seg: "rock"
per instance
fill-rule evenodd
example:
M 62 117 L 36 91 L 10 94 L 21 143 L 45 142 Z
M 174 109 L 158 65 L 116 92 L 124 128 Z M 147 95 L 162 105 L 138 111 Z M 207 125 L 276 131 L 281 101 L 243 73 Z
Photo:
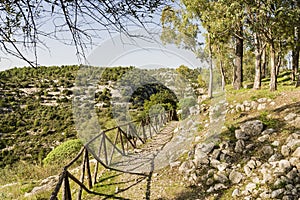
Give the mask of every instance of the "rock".
M 273 142 L 272 141 L 272 145 L 278 147 L 280 144 L 280 142 L 276 140 Z
M 223 162 L 221 163 L 217 166 L 217 169 L 220 171 L 225 171 L 229 164 L 228 164 L 224 162 Z
M 289 161 L 292 166 L 296 166 L 299 162 L 300 164 L 300 159 L 295 157 L 291 157 L 289 160 Z
M 300 158 L 300 147 L 299 147 L 293 152 L 292 156 L 298 158 Z
M 240 153 L 243 152 L 245 145 L 243 140 L 238 140 L 236 143 L 234 150 L 236 153 Z
M 214 174 L 213 179 L 217 182 L 221 183 L 225 183 L 229 180 L 228 179 L 225 173 L 223 172 L 219 172 L 216 174 Z
M 275 129 L 269 128 L 271 129 L 267 129 L 262 132 L 262 135 L 268 134 L 269 135 L 275 132 Z
M 242 180 L 243 176 L 240 172 L 234 170 L 233 169 L 229 175 L 229 179 L 233 184 L 237 184 Z
M 241 112 L 245 111 L 245 109 L 244 105 L 240 104 L 237 104 L 236 106 L 236 110 L 237 112 Z
M 244 167 L 244 171 L 247 177 L 248 175 L 248 177 L 251 176 L 252 170 L 248 167 L 250 166 L 245 165 Z
M 297 116 L 297 114 L 293 113 L 289 113 L 288 115 L 284 117 L 285 122 L 286 121 L 290 121 L 294 120 Z
M 241 130 L 246 133 L 246 134 L 250 136 L 255 135 L 261 134 L 261 133 L 263 129 L 263 123 L 259 120 L 252 120 L 254 121 L 249 121 L 245 123 L 240 126 Z
M 58 176 L 51 176 L 41 181 L 40 186 L 34 187 L 30 193 L 25 193 L 25 197 L 29 197 L 37 194 L 38 193 L 42 192 L 43 191 L 49 191 L 49 189 L 51 189 L 56 185 L 59 178 Z
M 290 169 L 291 166 L 289 161 L 287 160 L 280 160 L 278 164 L 279 165 L 280 171 L 284 172 Z
M 251 108 L 254 110 L 256 110 L 258 105 L 259 104 L 255 101 L 251 101 Z
M 259 195 L 262 199 L 268 199 L 272 196 L 271 195 L 268 191 L 265 191 L 263 192 Z
M 285 195 L 282 197 L 282 200 L 294 200 L 293 196 Z
M 214 186 L 212 186 L 205 192 L 210 193 L 212 193 L 214 190 Z
M 248 101 L 246 99 L 243 103 L 244 106 L 246 107 L 250 107 L 251 105 L 252 104 Z
M 270 162 L 279 161 L 282 157 L 282 155 L 280 154 L 275 153 L 275 154 L 271 156 L 268 160 L 268 162 Z
M 179 172 L 182 174 L 188 174 L 195 169 L 195 166 L 193 162 L 191 161 L 187 161 L 183 162 L 179 168 Z
M 217 159 L 218 161 L 221 151 L 220 149 L 214 149 L 212 153 L 211 152 L 211 156 L 213 159 Z
M 294 168 L 289 172 L 287 173 L 286 177 L 291 180 L 294 180 L 298 175 L 297 170 L 298 169 Z
M 248 136 L 247 136 L 245 132 L 244 133 L 241 129 L 237 129 L 236 131 L 235 129 L 235 135 L 236 139 L 241 140 L 246 140 L 250 137 Z
M 261 98 L 256 101 L 259 103 L 266 103 L 267 102 L 267 98 Z
M 214 181 L 212 178 L 208 178 L 206 181 L 206 185 L 209 186 L 211 186 L 214 182 Z
M 198 143 L 197 148 L 201 149 L 202 152 L 206 153 L 210 153 L 213 149 L 215 145 L 213 142 L 209 142 L 211 143 L 205 143 L 199 144 Z
M 250 160 L 247 164 L 247 166 L 251 169 L 255 169 L 256 165 L 255 161 L 254 160 Z
M 271 196 L 271 198 L 276 198 L 285 191 L 283 190 L 285 189 L 280 188 L 282 189 L 279 189 L 272 191 Z
M 266 109 L 266 103 L 261 103 L 263 104 L 258 104 L 257 109 L 258 111 Z
M 175 161 L 177 162 L 170 162 L 169 164 L 171 169 L 172 168 L 180 166 L 181 162 L 179 161 Z
M 214 186 L 214 190 L 216 191 L 228 188 L 224 185 L 225 184 L 219 183 Z
M 217 169 L 221 162 L 215 159 L 210 159 L 210 165 L 215 168 Z
M 232 197 L 238 197 L 240 195 L 240 191 L 237 187 L 236 189 L 234 189 L 232 193 Z
M 208 155 L 205 153 L 198 149 L 195 150 L 194 160 L 193 160 L 196 165 L 196 166 L 200 166 L 202 164 L 208 164 L 209 162 Z
M 266 155 L 272 155 L 274 152 L 273 148 L 271 146 L 267 145 L 268 146 L 263 146 L 262 149 L 262 153 Z
M 250 183 L 246 185 L 245 190 L 246 191 L 250 193 L 252 193 L 255 188 L 256 188 L 256 184 L 254 183 Z
M 289 156 L 290 152 L 290 148 L 288 146 L 284 145 L 281 147 L 281 154 L 286 157 Z
M 258 141 L 260 142 L 264 142 L 269 140 L 270 138 L 271 137 L 267 134 L 263 135 L 257 138 Z

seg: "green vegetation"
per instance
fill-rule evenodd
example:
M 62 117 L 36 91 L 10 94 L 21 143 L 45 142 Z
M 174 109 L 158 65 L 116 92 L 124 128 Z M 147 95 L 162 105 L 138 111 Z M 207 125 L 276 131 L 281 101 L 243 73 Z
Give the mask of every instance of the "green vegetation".
M 54 149 L 47 155 L 45 159 L 43 159 L 43 163 L 46 165 L 59 164 L 64 165 L 73 158 L 74 158 L 82 147 L 82 142 L 78 139 L 73 139 L 75 140 L 70 140 L 63 143 Z

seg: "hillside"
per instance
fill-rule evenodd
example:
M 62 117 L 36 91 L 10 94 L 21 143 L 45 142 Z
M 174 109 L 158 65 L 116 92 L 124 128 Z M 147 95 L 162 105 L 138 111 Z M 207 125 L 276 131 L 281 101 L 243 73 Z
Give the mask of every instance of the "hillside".
M 148 177 L 141 177 L 109 171 L 102 169 L 98 184 L 94 190 L 126 199 L 257 199 L 298 199 L 300 191 L 299 149 L 300 145 L 300 90 L 294 87 L 287 74 L 283 73 L 280 78 L 279 91 L 270 93 L 266 88 L 268 83 L 266 79 L 262 90 L 245 89 L 238 91 L 232 90 L 229 85 L 226 89 L 226 99 L 222 97 L 211 100 L 203 100 L 192 120 L 188 118 L 180 122 L 176 130 L 182 132 L 192 123 L 197 126 L 198 133 L 183 155 L 178 159 L 169 163 L 167 167 L 155 171 Z M 4 199 L 47 199 L 52 189 L 48 188 L 25 198 L 24 195 L 31 192 L 34 187 L 39 187 L 45 184 L 44 178 L 59 174 L 61 165 L 43 166 L 43 160 L 52 149 L 67 140 L 77 138 L 73 120 L 71 107 L 73 94 L 71 89 L 74 85 L 74 80 L 78 66 L 67 66 L 38 69 L 24 68 L 1 72 L 1 167 L 0 174 L 1 178 L 0 197 Z M 108 93 L 98 93 L 97 98 L 103 103 L 108 102 L 105 97 L 111 97 L 114 87 L 110 87 Z M 110 108 L 107 104 L 102 115 L 107 121 L 110 117 Z M 109 77 L 103 81 L 103 85 L 107 85 L 108 81 L 118 77 Z M 92 195 L 84 194 L 85 199 L 99 198 Z M 225 119 L 224 123 L 217 127 L 212 126 Z M 54 186 L 56 178 L 47 180 Z M 226 109 L 226 116 L 223 120 L 222 112 Z M 133 106 L 134 111 L 139 107 Z M 212 129 L 217 130 L 211 134 Z

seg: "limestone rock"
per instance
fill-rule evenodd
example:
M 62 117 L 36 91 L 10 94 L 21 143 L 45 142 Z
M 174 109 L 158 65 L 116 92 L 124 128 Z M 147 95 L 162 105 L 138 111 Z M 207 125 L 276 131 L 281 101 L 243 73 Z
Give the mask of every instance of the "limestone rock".
M 293 152 L 292 156 L 298 158 L 300 158 L 300 147 L 299 147 Z
M 236 131 L 235 129 L 235 135 L 236 139 L 241 140 L 246 140 L 250 137 L 248 136 L 247 136 L 245 132 L 244 133 L 241 129 L 237 129 Z
M 282 189 L 279 189 L 272 191 L 271 196 L 271 198 L 276 198 L 285 191 L 283 190 L 285 189 L 280 188 Z
M 289 113 L 288 115 L 284 117 L 285 122 L 286 121 L 290 121 L 294 120 L 297 116 L 297 114 L 293 113 Z
M 240 195 L 240 191 L 237 187 L 236 189 L 234 189 L 232 193 L 232 197 L 238 197 Z
M 232 171 L 229 175 L 229 179 L 233 184 L 237 184 L 242 180 L 243 176 L 240 172 L 233 170 Z
M 246 133 L 246 134 L 250 136 L 255 135 L 261 134 L 261 133 L 263 129 L 263 123 L 259 120 L 252 120 L 254 121 L 249 121 L 245 123 L 240 126 L 241 130 Z
M 289 156 L 290 152 L 290 148 L 286 145 L 283 145 L 281 148 L 281 154 L 286 157 Z
M 254 183 L 250 183 L 246 185 L 245 190 L 247 192 L 252 193 L 255 188 L 256 188 L 256 184 Z
M 244 141 L 242 140 L 238 140 L 236 143 L 234 151 L 238 153 L 239 153 L 243 152 L 245 145 Z

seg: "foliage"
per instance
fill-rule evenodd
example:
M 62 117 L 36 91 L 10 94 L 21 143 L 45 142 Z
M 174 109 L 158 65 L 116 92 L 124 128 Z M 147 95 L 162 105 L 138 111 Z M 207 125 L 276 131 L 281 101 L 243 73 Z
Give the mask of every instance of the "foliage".
M 47 165 L 56 164 L 66 164 L 66 162 L 72 159 L 79 151 L 82 147 L 82 142 L 78 139 L 73 139 L 75 140 L 70 140 L 65 142 L 58 146 L 54 149 L 47 155 L 45 159 L 43 159 L 43 163 Z
M 149 100 L 145 100 L 144 105 L 144 109 L 147 113 L 150 111 L 154 112 L 157 111 L 161 110 L 161 108 L 163 108 L 168 111 L 169 110 L 175 110 L 177 105 L 176 98 L 172 93 L 165 90 L 151 95 Z

